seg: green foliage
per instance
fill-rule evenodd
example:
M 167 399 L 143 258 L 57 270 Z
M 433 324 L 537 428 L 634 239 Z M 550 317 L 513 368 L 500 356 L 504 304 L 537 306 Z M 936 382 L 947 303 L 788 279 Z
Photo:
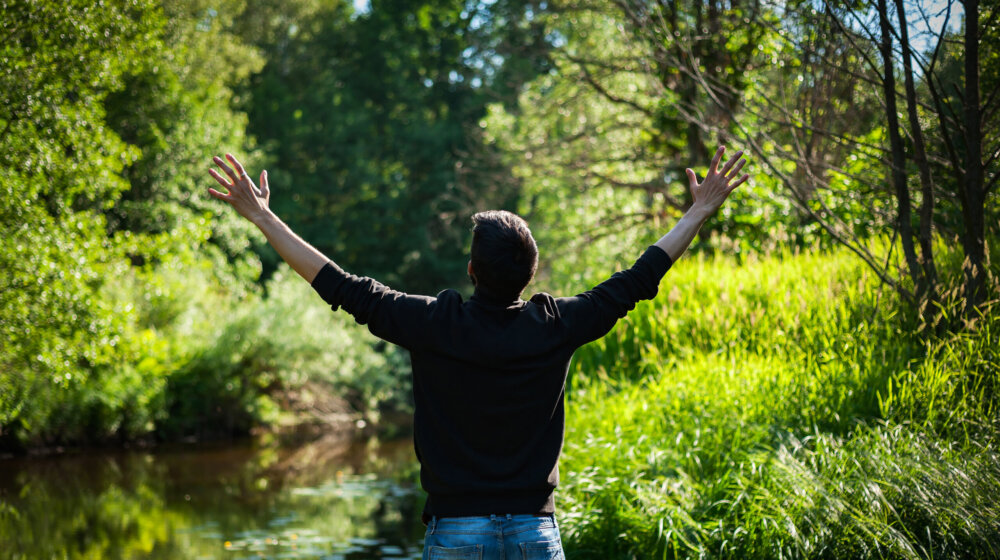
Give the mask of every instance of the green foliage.
M 283 265 L 267 285 L 269 298 L 248 298 L 220 309 L 208 307 L 189 310 L 204 323 L 181 343 L 191 356 L 170 375 L 165 389 L 168 414 L 158 429 L 168 438 L 244 433 L 256 425 L 307 421 L 340 423 L 357 420 L 378 421 L 381 411 L 409 410 L 409 365 L 395 348 L 386 348 L 344 313 L 332 313 L 306 282 Z M 184 280 L 175 294 L 180 297 L 194 289 L 191 280 Z
M 127 321 L 109 300 L 100 297 L 103 279 L 123 272 L 123 241 L 106 237 L 103 212 L 128 185 L 118 174 L 138 153 L 105 126 L 103 102 L 108 92 L 120 87 L 133 59 L 147 57 L 158 45 L 155 32 L 163 20 L 157 8 L 147 1 L 104 7 L 88 2 L 16 2 L 5 5 L 0 25 L 5 38 L 0 55 L 4 61 L 0 76 L 0 271 L 0 340 L 0 440 L 40 431 L 72 437 L 92 429 L 96 435 L 133 427 L 133 413 L 148 396 L 131 373 L 115 372 L 123 357 L 120 350 Z M 106 379 L 125 387 L 118 395 L 106 396 L 98 389 Z
M 491 5 L 437 1 L 415 2 L 390 0 L 373 2 L 371 11 L 356 15 L 348 2 L 332 2 L 304 12 L 303 18 L 264 34 L 268 65 L 250 82 L 251 131 L 263 140 L 269 156 L 273 207 L 298 233 L 353 272 L 370 275 L 401 289 L 432 293 L 463 277 L 467 256 L 469 217 L 474 209 L 516 206 L 517 194 L 508 183 L 493 183 L 490 150 L 481 143 L 478 125 L 486 104 L 505 91 L 514 89 L 525 79 L 493 58 L 499 48 L 514 49 L 510 41 L 528 42 L 526 50 L 538 49 L 531 34 L 519 25 L 519 2 L 496 2 Z M 471 157 L 485 160 L 488 164 L 468 165 Z
M 300 326 L 280 305 L 307 313 L 279 292 L 266 299 L 253 285 L 261 266 L 250 247 L 262 241 L 250 224 L 205 194 L 209 156 L 227 151 L 244 154 L 251 168 L 274 160 L 275 207 L 305 235 L 347 265 L 392 282 L 404 278 L 427 291 L 464 277 L 467 219 L 473 206 L 514 206 L 518 195 L 510 182 L 493 184 L 483 174 L 505 171 L 482 141 L 477 123 L 487 101 L 508 97 L 543 64 L 544 38 L 528 16 L 530 2 L 504 1 L 486 5 L 379 3 L 368 13 L 353 14 L 349 3 L 300 1 L 290 5 L 267 2 L 185 0 L 93 6 L 87 3 L 17 2 L 6 4 L 0 22 L 3 32 L 0 119 L 0 339 L 0 448 L 61 443 L 200 433 L 208 421 L 220 432 L 244 431 L 260 423 L 289 421 L 283 415 L 376 420 L 381 412 L 408 408 L 408 387 L 396 378 L 407 367 L 400 353 L 375 346 L 367 336 L 326 339 Z M 257 149 L 241 106 L 253 110 L 270 151 Z M 459 171 L 462 163 L 482 160 L 479 171 Z
M 136 61 L 121 89 L 108 95 L 106 123 L 125 141 L 141 149 L 141 154 L 122 171 L 130 186 L 116 201 L 108 213 L 109 230 L 161 235 L 162 240 L 196 248 L 209 240 L 244 269 L 244 276 L 256 277 L 257 262 L 249 249 L 251 240 L 261 238 L 254 226 L 206 194 L 211 156 L 236 152 L 252 170 L 259 157 L 246 133 L 247 115 L 231 108 L 235 101 L 232 88 L 244 83 L 251 73 L 259 70 L 264 62 L 259 54 L 232 32 L 233 18 L 243 10 L 244 1 L 211 2 L 204 0 L 173 0 L 162 5 L 166 21 L 160 33 L 166 52 Z M 139 247 L 130 255 L 133 261 L 157 260 L 158 256 Z M 209 234 L 173 235 L 193 224 L 200 224 Z M 200 219 L 209 214 L 211 221 Z
M 655 29 L 636 29 L 630 18 L 656 16 L 613 4 L 602 6 L 566 2 L 540 18 L 556 44 L 551 71 L 527 83 L 515 104 L 493 104 L 482 122 L 488 142 L 495 143 L 521 185 L 520 213 L 535 225 L 540 247 L 563 247 L 558 259 L 542 259 L 552 265 L 544 270 L 538 283 L 547 286 L 554 280 L 584 280 L 582 270 L 607 268 L 611 263 L 607 256 L 640 242 L 653 242 L 691 203 L 685 167 L 704 173 L 717 142 L 729 144 L 730 153 L 749 147 L 728 142 L 726 128 L 733 125 L 729 115 L 716 115 L 718 108 L 669 60 L 685 42 L 698 4 L 655 8 L 681 11 L 679 39 L 664 30 L 658 38 L 650 36 Z M 789 198 L 781 195 L 782 183 L 751 157 L 747 168 L 752 180 L 738 189 L 716 217 L 707 223 L 695 247 L 744 255 L 790 245 L 809 246 L 817 241 L 818 226 L 805 223 Z M 747 87 L 743 80 L 769 75 L 771 58 L 777 61 L 781 43 L 773 33 L 762 34 L 759 21 L 730 34 L 737 54 L 713 53 L 710 57 L 724 67 L 737 66 L 723 78 L 737 88 Z M 754 99 L 775 95 L 768 80 L 748 88 L 745 97 Z M 735 4 L 722 18 L 728 27 L 746 9 Z M 775 72 L 782 76 L 789 73 L 783 58 Z M 744 51 L 753 40 L 760 49 L 751 56 Z M 698 49 L 705 49 L 705 37 L 697 37 Z M 686 122 L 698 115 L 703 121 Z
M 0 339 L 0 447 L 89 442 L 191 433 L 199 421 L 216 420 L 217 432 L 239 432 L 277 417 L 271 395 L 300 388 L 308 376 L 318 392 L 337 389 L 350 397 L 340 412 L 375 419 L 380 409 L 406 408 L 406 387 L 390 379 L 397 354 L 374 351 L 370 343 L 352 344 L 336 358 L 315 351 L 318 339 L 280 340 L 280 346 L 236 344 L 217 336 L 261 336 L 263 328 L 279 327 L 279 333 L 291 337 L 307 332 L 278 310 L 281 296 L 265 300 L 251 283 L 259 274 L 259 262 L 249 250 L 252 226 L 204 193 L 209 156 L 224 151 L 246 153 L 246 116 L 230 107 L 236 102 L 232 89 L 260 67 L 261 57 L 230 31 L 244 4 L 234 1 L 221 5 L 194 0 L 164 4 L 134 2 L 105 8 L 78 1 L 59 6 L 49 2 L 12 3 L 5 8 L 0 23 L 6 36 L 0 80 L 0 239 Z M 274 362 L 290 354 L 262 355 L 276 348 L 302 353 L 276 366 Z M 338 378 L 339 365 L 350 369 Z
M 915 318 L 898 315 L 896 301 L 853 256 L 842 250 L 831 253 L 777 254 L 736 265 L 730 257 L 681 261 L 665 280 L 656 299 L 639 306 L 605 338 L 581 349 L 574 358 L 562 487 L 563 529 L 572 558 L 927 558 L 998 557 L 1000 528 L 994 495 L 1000 490 L 995 390 L 999 382 L 997 316 L 987 316 L 975 331 L 927 343 L 907 327 Z
M 581 281 L 585 270 L 606 268 L 609 263 L 592 260 L 615 254 L 618 247 L 632 245 L 651 224 L 665 216 L 665 189 L 617 188 L 609 183 L 609 178 L 635 186 L 660 172 L 660 162 L 651 165 L 643 157 L 652 118 L 625 105 L 617 104 L 596 93 L 574 73 L 574 65 L 563 57 L 554 57 L 552 70 L 528 83 L 512 108 L 499 103 L 490 105 L 482 124 L 487 142 L 501 148 L 505 163 L 521 183 L 521 197 L 517 211 L 530 222 L 540 249 L 542 269 L 535 286 L 558 292 L 552 280 Z M 568 18 L 551 14 L 549 32 L 587 29 L 587 34 L 571 35 L 566 49 L 575 48 L 580 56 L 587 56 L 600 49 L 608 55 L 625 59 L 639 55 L 632 45 L 622 42 L 614 19 L 603 14 L 584 14 Z M 638 73 L 623 73 L 605 85 L 616 92 L 627 92 L 648 102 L 648 77 Z M 560 248 L 558 255 L 545 252 Z

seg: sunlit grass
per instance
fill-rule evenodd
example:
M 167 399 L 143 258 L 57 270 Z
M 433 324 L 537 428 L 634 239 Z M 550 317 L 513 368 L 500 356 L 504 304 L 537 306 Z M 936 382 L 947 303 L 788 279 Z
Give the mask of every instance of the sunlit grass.
M 993 395 L 999 374 L 997 348 L 1000 320 L 989 315 L 975 330 L 929 342 L 914 335 L 909 318 L 897 315 L 898 304 L 853 256 L 840 252 L 778 255 L 737 266 L 729 258 L 681 260 L 662 283 L 658 298 L 643 304 L 604 339 L 579 351 L 573 367 L 560 508 L 570 558 L 987 558 L 1000 556 L 1000 466 L 995 439 L 997 418 Z

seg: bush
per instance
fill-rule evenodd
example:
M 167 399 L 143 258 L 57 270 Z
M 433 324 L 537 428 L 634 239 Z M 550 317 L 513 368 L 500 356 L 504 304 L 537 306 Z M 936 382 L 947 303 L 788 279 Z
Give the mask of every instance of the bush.
M 200 341 L 193 342 L 193 355 L 170 376 L 167 387 L 168 416 L 160 425 L 160 434 L 166 436 L 244 433 L 256 425 L 308 421 L 377 421 L 381 410 L 408 408 L 409 397 L 408 364 L 403 362 L 395 349 L 385 347 L 343 313 L 333 313 L 305 281 L 283 264 L 267 285 L 268 298 L 249 297 L 217 317 L 217 323 L 207 326 Z
M 79 314 L 77 321 L 88 319 L 91 327 L 74 327 L 52 341 L 53 352 L 38 355 L 53 362 L 52 372 L 30 364 L 22 366 L 6 353 L 5 375 L 0 376 L 0 400 L 5 414 L 0 449 L 138 439 L 153 436 L 165 439 L 243 435 L 257 426 L 311 422 L 332 423 L 379 422 L 382 412 L 410 410 L 408 361 L 402 353 L 376 340 L 344 313 L 333 313 L 305 282 L 283 265 L 267 285 L 268 295 L 232 274 L 221 253 L 184 251 L 174 248 L 161 254 L 156 265 L 104 267 L 105 274 L 92 273 L 87 315 Z M 33 344 L 47 344 L 44 338 Z

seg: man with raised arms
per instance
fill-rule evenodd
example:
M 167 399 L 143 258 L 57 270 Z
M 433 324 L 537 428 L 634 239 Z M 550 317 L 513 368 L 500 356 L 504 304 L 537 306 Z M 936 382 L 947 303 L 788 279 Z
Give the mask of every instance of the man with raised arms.
M 724 147 L 719 147 L 702 182 L 687 168 L 693 204 L 674 227 L 641 255 L 631 268 L 616 273 L 593 289 L 571 297 L 555 297 L 541 292 L 524 301 L 520 296 L 537 270 L 538 251 L 526 221 L 507 211 L 491 211 L 475 214 L 468 274 L 476 290 L 467 302 L 456 290 L 444 290 L 434 297 L 405 294 L 369 278 L 352 275 L 299 237 L 270 210 L 267 171 L 262 171 L 258 188 L 234 155 L 212 160 L 223 171 L 209 170 L 213 178 L 226 189 L 223 193 L 210 187 L 209 194 L 228 203 L 241 215 L 255 224 L 282 258 L 335 310 L 342 308 L 376 336 L 409 350 L 412 364 L 414 403 L 414 446 L 421 465 L 421 485 L 428 495 L 423 517 L 427 527 L 423 559 L 564 558 L 555 515 L 554 492 L 559 480 L 558 463 L 564 435 L 564 391 L 570 359 L 577 348 L 606 334 L 638 301 L 655 297 L 661 278 L 691 243 L 703 224 L 748 176 L 739 174 L 745 162 L 740 151 L 720 168 Z

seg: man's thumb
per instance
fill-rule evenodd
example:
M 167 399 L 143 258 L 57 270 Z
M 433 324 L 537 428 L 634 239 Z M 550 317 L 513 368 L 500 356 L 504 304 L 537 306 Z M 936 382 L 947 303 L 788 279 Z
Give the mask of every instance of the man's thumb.
M 695 173 L 692 169 L 688 168 L 685 171 L 689 179 L 690 187 L 693 187 L 697 186 L 697 178 Z
M 269 192 L 269 188 L 267 170 L 262 170 L 260 178 L 260 182 L 262 194 L 263 196 L 267 196 Z

